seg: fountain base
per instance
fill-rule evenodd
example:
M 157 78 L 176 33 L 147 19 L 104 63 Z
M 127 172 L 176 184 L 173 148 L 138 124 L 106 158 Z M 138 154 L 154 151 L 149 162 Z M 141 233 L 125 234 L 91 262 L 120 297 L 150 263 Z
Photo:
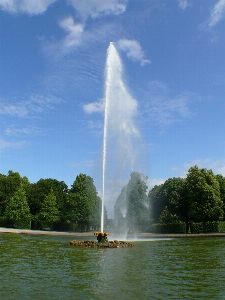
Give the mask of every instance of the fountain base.
M 134 244 L 128 242 L 115 240 L 113 241 L 108 241 L 107 235 L 108 237 L 109 233 L 105 232 L 95 232 L 94 235 L 97 236 L 97 242 L 95 241 L 78 241 L 74 240 L 70 242 L 69 241 L 69 245 L 79 247 L 96 248 L 121 248 L 134 247 Z

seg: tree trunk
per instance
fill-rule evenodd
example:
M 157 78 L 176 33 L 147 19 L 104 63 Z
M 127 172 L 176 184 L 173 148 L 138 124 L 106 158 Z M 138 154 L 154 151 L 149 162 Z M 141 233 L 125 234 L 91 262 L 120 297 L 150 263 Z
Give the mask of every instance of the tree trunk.
M 203 231 L 205 234 L 207 230 L 206 227 L 206 223 L 207 222 L 203 221 Z

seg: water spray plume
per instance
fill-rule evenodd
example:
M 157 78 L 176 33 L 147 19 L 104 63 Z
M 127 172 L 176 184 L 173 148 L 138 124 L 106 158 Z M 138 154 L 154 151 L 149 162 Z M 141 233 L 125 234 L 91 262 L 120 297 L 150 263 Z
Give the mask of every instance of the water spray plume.
M 120 175 L 128 164 L 129 172 L 134 168 L 135 152 L 134 141 L 134 137 L 139 137 L 139 133 L 134 124 L 133 118 L 137 112 L 137 102 L 129 93 L 122 79 L 123 69 L 122 63 L 118 53 L 113 43 L 111 42 L 107 50 L 107 54 L 105 74 L 105 94 L 104 101 L 105 99 L 104 122 L 103 143 L 102 176 L 102 199 L 101 222 L 101 233 L 104 229 L 104 208 L 106 180 L 106 168 L 109 154 L 109 150 L 113 151 L 113 155 L 110 155 L 110 159 L 113 164 L 113 169 L 117 171 Z M 120 176 L 116 176 L 117 180 Z M 111 149 L 113 144 L 113 150 Z

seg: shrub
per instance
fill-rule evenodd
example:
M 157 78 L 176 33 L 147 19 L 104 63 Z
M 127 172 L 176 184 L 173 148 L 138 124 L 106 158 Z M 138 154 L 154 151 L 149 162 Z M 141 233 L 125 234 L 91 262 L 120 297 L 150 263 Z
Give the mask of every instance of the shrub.
M 219 222 L 218 223 L 218 232 L 225 232 L 225 222 L 221 222 L 223 221 Z
M 1 216 L 0 219 L 0 227 L 6 227 L 7 225 L 7 221 L 5 217 Z
M 225 232 L 225 222 L 212 221 L 208 221 L 207 223 L 206 221 L 206 232 L 220 232 L 224 230 Z M 191 233 L 198 233 L 203 232 L 203 223 L 201 222 L 197 223 L 193 222 L 191 222 Z
M 191 222 L 190 225 L 190 229 L 191 233 L 196 233 L 203 232 L 203 224 L 202 222 L 196 223 L 198 222 L 194 223 L 196 222 Z
M 185 233 L 185 224 L 183 222 L 179 222 L 177 223 L 169 223 L 165 224 L 158 223 L 160 224 L 154 224 L 152 228 L 155 233 Z

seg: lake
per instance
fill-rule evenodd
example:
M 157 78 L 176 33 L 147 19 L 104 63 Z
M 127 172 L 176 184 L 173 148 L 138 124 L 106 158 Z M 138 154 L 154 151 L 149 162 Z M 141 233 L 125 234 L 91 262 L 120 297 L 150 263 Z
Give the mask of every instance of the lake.
M 0 300 L 23 299 L 55 299 L 170 299 L 225 299 L 225 238 L 214 238 L 162 239 L 135 241 L 133 248 L 111 249 L 79 248 L 69 246 L 68 242 L 73 239 L 85 239 L 65 236 L 42 236 L 19 234 L 8 234 L 0 233 Z

